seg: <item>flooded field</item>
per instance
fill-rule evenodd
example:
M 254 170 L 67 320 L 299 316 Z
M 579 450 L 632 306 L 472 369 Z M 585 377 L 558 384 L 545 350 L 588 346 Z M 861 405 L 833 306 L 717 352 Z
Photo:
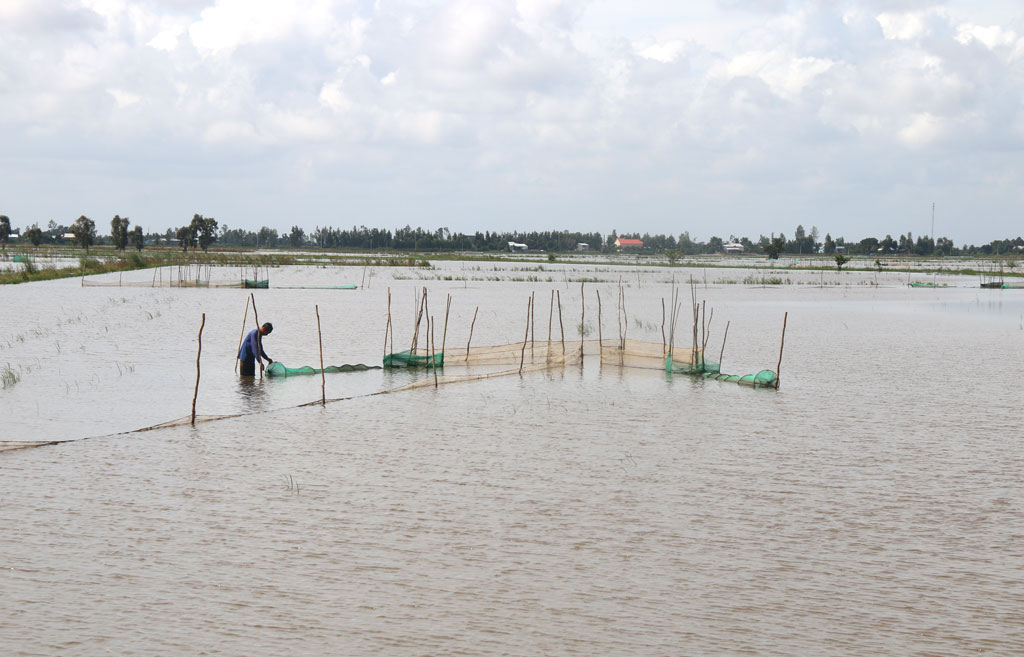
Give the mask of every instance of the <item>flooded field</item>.
M 1 393 L 2 439 L 69 442 L 0 453 L 0 644 L 8 655 L 380 655 L 1019 655 L 1024 641 L 1024 386 L 1024 290 L 981 290 L 974 278 L 938 274 L 918 278 L 958 287 L 910 289 L 907 273 L 773 271 L 513 262 L 439 263 L 433 268 L 300 267 L 271 269 L 269 290 L 253 290 L 260 320 L 275 323 L 265 351 L 290 367 L 319 364 L 315 303 L 321 318 L 325 364 L 381 363 L 390 286 L 396 350 L 409 347 L 417 290 L 426 285 L 440 334 L 447 294 L 453 298 L 445 341 L 464 348 L 475 312 L 473 345 L 510 343 L 523 338 L 528 296 L 537 293 L 536 336 L 547 339 L 551 292 L 559 291 L 567 342 L 597 339 L 597 291 L 602 297 L 602 336 L 618 335 L 615 302 L 620 281 L 625 288 L 627 337 L 662 342 L 662 299 L 669 303 L 673 281 L 696 280 L 696 295 L 714 309 L 708 350 L 716 359 L 729 321 L 722 371 L 742 375 L 776 367 L 784 312 L 789 312 L 779 391 L 603 365 L 589 354 L 581 366 L 377 395 L 426 375 L 377 370 L 326 376 L 328 406 L 296 407 L 320 398 L 320 376 L 240 382 L 233 370 L 249 290 L 81 286 L 78 278 L 0 288 L 0 369 L 7 373 Z M 191 411 L 200 318 L 205 313 L 197 413 L 238 417 L 142 432 L 131 431 L 184 417 Z M 152 270 L 94 277 L 98 281 L 150 282 Z M 585 282 L 585 314 L 581 323 L 580 280 Z M 344 284 L 362 285 L 356 290 L 314 289 Z M 561 339 L 556 310 L 551 333 Z

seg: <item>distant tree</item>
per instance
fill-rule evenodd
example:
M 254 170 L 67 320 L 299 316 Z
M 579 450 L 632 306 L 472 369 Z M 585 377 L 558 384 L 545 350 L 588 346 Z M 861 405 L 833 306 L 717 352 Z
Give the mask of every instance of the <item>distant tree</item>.
M 835 243 L 829 233 L 826 233 L 823 245 L 823 250 L 825 254 L 830 255 L 835 253 Z
M 213 218 L 205 218 L 201 215 L 195 214 L 189 227 L 190 231 L 192 245 L 194 248 L 197 244 L 205 253 L 211 244 L 217 240 L 217 234 L 218 222 Z
M 188 249 L 192 242 L 192 234 L 190 226 L 182 226 L 177 229 L 175 236 L 179 241 L 183 249 L 183 251 L 187 253 Z
M 861 254 L 870 255 L 878 251 L 879 247 L 879 240 L 873 237 L 869 237 L 859 241 L 858 250 Z
M 36 225 L 34 225 L 28 229 L 25 234 L 30 240 L 34 247 L 38 247 L 43 239 L 43 231 Z
M 768 259 L 777 260 L 780 254 L 782 253 L 786 243 L 784 237 L 780 236 L 781 237 L 776 237 L 762 247 Z
M 141 252 L 144 247 L 144 232 L 141 226 L 136 225 L 131 234 L 132 245 L 136 247 L 137 251 Z
M 716 236 L 712 236 L 709 240 L 707 244 L 707 253 L 720 253 L 724 251 L 724 243 L 721 238 Z
M 843 266 L 850 261 L 850 258 L 841 253 L 834 256 L 837 268 L 837 270 L 841 271 Z
M 0 245 L 2 245 L 4 251 L 6 251 L 6 247 L 8 243 L 10 235 L 12 231 L 9 217 L 5 215 L 0 215 Z
M 289 242 L 292 247 L 297 248 L 302 246 L 305 242 L 305 234 L 303 229 L 298 226 L 293 226 L 289 235 Z
M 111 221 L 111 240 L 112 244 L 115 248 L 123 253 L 127 245 L 129 237 L 128 227 L 130 223 L 128 217 L 122 218 L 117 215 L 115 215 Z
M 268 247 L 276 247 L 278 240 L 278 232 L 274 229 L 264 226 L 257 232 L 257 246 L 262 245 Z
M 670 264 L 675 265 L 680 256 L 680 252 L 676 249 L 666 249 L 664 253 Z
M 75 237 L 75 242 L 84 248 L 87 254 L 89 248 L 95 241 L 96 234 L 94 221 L 83 215 L 81 215 L 70 228 Z

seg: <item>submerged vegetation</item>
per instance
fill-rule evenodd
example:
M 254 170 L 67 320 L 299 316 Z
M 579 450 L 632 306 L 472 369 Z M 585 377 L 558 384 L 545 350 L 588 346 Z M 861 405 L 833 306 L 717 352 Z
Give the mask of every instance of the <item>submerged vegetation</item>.
M 184 254 L 173 249 L 152 249 L 145 252 L 118 253 L 114 248 L 93 247 L 91 251 L 65 247 L 54 247 L 33 255 L 16 255 L 13 260 L 15 268 L 5 271 L 0 270 L 0 284 L 12 284 L 170 266 L 189 267 L 198 266 L 269 267 L 300 265 L 324 267 L 348 266 L 432 268 L 431 262 L 423 258 L 407 255 L 394 257 L 349 255 L 339 256 L 316 252 L 300 253 L 262 253 L 235 251 Z M 47 266 L 39 264 L 39 259 L 51 259 L 54 264 Z M 77 259 L 77 264 L 69 263 Z

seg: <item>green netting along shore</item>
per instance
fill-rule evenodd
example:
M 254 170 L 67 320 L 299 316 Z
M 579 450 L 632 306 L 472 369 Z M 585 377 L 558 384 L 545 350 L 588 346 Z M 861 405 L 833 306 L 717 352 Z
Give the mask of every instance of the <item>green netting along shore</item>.
M 705 361 L 702 357 L 698 357 L 698 362 L 688 362 L 682 363 L 674 362 L 670 354 L 665 358 L 665 368 L 667 372 L 684 374 L 722 381 L 735 382 L 741 385 L 748 385 L 754 387 L 774 387 L 777 377 L 776 373 L 770 370 L 762 370 L 756 374 L 740 375 L 732 375 L 720 373 L 720 363 Z
M 404 351 L 388 354 L 383 357 L 383 366 L 386 368 L 428 368 L 432 367 L 444 368 L 444 352 L 439 352 L 432 355 L 416 354 L 409 350 Z
M 334 366 L 327 366 L 322 370 L 307 366 L 295 368 L 289 368 L 277 361 L 269 365 L 265 370 L 268 377 L 284 377 L 302 375 L 309 375 L 322 373 L 338 373 L 360 371 L 364 371 L 374 369 L 382 369 L 378 366 L 370 366 L 363 364 L 346 364 Z

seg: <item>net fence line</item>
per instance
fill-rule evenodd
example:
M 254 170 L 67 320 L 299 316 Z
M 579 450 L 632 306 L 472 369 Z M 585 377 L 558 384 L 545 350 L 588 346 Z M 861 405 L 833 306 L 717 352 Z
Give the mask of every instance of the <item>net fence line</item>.
M 600 366 L 614 366 L 636 369 L 659 370 L 741 383 L 749 382 L 754 387 L 771 387 L 772 381 L 756 379 L 760 374 L 741 377 L 719 374 L 716 363 L 705 363 L 701 350 L 677 347 L 670 349 L 663 344 L 636 340 L 607 339 L 603 340 L 587 340 L 564 345 L 554 341 L 522 341 L 510 344 L 450 349 L 438 355 L 443 358 L 435 370 L 443 370 L 445 361 L 453 368 L 486 368 L 488 370 L 453 374 L 426 375 L 422 378 L 396 387 L 358 395 L 321 399 L 281 408 L 243 413 L 196 415 L 195 423 L 205 423 L 390 394 L 431 387 L 532 373 L 570 366 L 583 366 L 585 354 L 598 355 Z M 96 438 L 129 435 L 192 424 L 191 414 L 186 416 L 133 430 L 64 440 L 30 441 L 16 441 L 0 440 L 0 452 L 81 441 Z M 432 356 L 428 359 L 426 349 L 411 354 L 423 357 L 428 364 L 423 370 L 431 371 L 430 363 L 436 362 Z M 498 366 L 512 366 L 491 369 Z

